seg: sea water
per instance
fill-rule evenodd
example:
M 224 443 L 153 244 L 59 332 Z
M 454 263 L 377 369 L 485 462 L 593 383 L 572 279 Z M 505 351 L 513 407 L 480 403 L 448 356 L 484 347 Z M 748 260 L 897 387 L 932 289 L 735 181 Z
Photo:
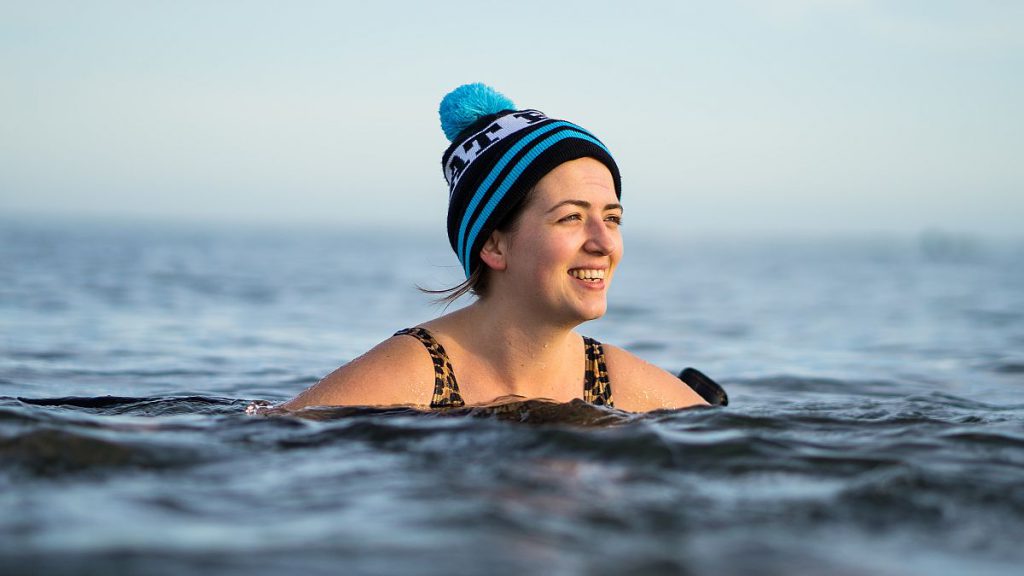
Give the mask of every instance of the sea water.
M 1024 242 L 939 234 L 884 237 L 654 237 L 626 229 L 626 255 L 614 281 L 607 317 L 580 327 L 581 332 L 625 348 L 673 372 L 693 365 L 721 383 L 731 396 L 729 407 L 633 414 L 581 404 L 523 404 L 442 414 L 398 408 L 318 408 L 296 416 L 248 416 L 244 408 L 253 401 L 282 402 L 394 332 L 442 313 L 415 287 L 442 288 L 461 279 L 443 233 L 48 222 L 5 221 L 0 229 L 0 573 L 7 574 L 542 574 L 1017 574 L 1024 558 Z

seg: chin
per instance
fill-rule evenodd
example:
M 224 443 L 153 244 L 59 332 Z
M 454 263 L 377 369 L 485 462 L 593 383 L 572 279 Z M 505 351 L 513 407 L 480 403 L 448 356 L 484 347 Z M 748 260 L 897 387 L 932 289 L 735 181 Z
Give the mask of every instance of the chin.
M 607 304 L 603 304 L 600 306 L 592 306 L 579 310 L 579 316 L 583 322 L 595 320 L 604 316 L 607 310 Z

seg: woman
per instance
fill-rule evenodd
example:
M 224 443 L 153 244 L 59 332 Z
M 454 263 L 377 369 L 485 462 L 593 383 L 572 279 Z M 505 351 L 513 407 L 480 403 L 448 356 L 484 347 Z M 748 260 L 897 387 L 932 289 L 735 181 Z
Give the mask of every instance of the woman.
M 621 183 L 618 168 L 605 146 L 588 131 L 567 122 L 551 119 L 534 110 L 517 111 L 510 100 L 480 83 L 454 89 L 441 103 L 442 128 L 452 144 L 441 159 L 449 190 L 448 236 L 468 279 L 450 292 L 449 300 L 471 291 L 478 297 L 470 306 L 402 331 L 337 370 L 281 407 L 291 410 L 313 405 L 412 405 L 438 408 L 488 404 L 510 397 L 541 398 L 564 403 L 576 398 L 633 412 L 706 405 L 704 399 L 672 375 L 615 346 L 604 345 L 574 332 L 574 327 L 605 314 L 608 289 L 623 252 L 621 232 Z

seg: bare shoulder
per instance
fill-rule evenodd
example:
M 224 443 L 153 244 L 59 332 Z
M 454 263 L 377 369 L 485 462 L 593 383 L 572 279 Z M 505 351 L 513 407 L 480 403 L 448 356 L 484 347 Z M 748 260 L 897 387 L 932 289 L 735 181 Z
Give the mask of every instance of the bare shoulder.
M 627 411 L 640 412 L 661 409 L 669 409 L 708 405 L 701 397 L 677 377 L 662 369 L 616 346 L 602 343 L 616 407 Z
M 432 363 L 425 347 L 417 339 L 407 336 L 392 336 L 362 355 L 343 365 L 291 400 L 281 406 L 286 409 L 293 410 L 309 406 L 328 406 L 357 405 L 361 406 L 402 405 L 429 405 L 433 391 L 434 377 Z

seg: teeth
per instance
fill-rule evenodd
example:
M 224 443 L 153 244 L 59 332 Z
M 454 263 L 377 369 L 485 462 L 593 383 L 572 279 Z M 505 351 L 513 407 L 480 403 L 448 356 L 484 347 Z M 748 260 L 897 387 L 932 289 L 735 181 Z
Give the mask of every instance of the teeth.
M 573 269 L 569 272 L 574 277 L 587 280 L 592 280 L 603 279 L 605 276 L 605 270 L 591 269 Z

